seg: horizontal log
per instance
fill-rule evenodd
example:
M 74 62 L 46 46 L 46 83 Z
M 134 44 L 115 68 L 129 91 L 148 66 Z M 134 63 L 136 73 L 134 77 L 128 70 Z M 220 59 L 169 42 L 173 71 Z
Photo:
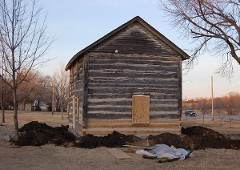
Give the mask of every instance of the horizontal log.
M 176 72 L 174 73 L 170 72 L 172 73 L 160 74 L 153 73 L 151 74 L 133 73 L 131 73 L 133 74 L 121 72 L 109 73 L 98 72 L 100 71 L 97 72 L 89 72 L 89 77 L 90 77 L 94 78 L 92 77 L 108 78 L 115 77 L 113 78 L 118 78 L 118 79 L 126 77 L 127 78 L 149 78 L 162 79 L 166 79 L 166 78 L 168 79 L 173 78 L 177 79 L 178 78 L 178 74 Z
M 89 90 L 88 92 L 92 94 L 110 93 L 127 93 L 142 92 L 142 91 L 146 92 L 150 92 L 164 94 L 178 94 L 179 92 L 179 90 L 177 89 L 162 89 L 146 88 L 90 88 L 87 90 Z
M 174 60 L 170 61 L 172 60 L 165 61 L 161 61 L 161 59 L 157 58 L 159 59 L 151 60 L 146 58 L 145 60 L 141 60 L 137 58 L 139 57 L 133 58 L 133 57 L 128 59 L 116 58 L 116 57 L 113 59 L 105 59 L 93 58 L 95 59 L 91 58 L 89 59 L 89 63 L 92 64 L 92 63 L 97 64 L 109 63 L 114 64 L 143 64 L 156 65 L 165 66 L 174 65 L 178 65 L 179 63 L 179 61 Z
M 99 113 L 92 114 L 88 113 L 87 116 L 88 119 L 94 118 L 95 119 L 130 119 L 132 118 L 132 114 L 97 114 Z M 150 119 L 166 118 L 169 119 L 176 119 L 180 118 L 180 115 L 178 114 L 159 114 L 157 115 L 150 115 Z
M 92 114 L 88 113 L 87 116 L 88 120 L 89 118 L 100 119 L 131 119 L 132 117 L 132 115 L 130 114 L 101 114 L 95 113 L 97 114 Z
M 114 111 L 116 112 L 103 110 L 102 111 L 96 110 L 92 111 L 88 111 L 88 114 L 133 114 L 131 112 L 133 111 L 124 112 L 120 112 Z
M 120 112 L 131 112 L 132 110 L 132 106 L 130 105 L 89 105 L 88 110 L 89 111 L 103 111 Z M 176 111 L 177 113 L 178 109 L 178 105 L 173 106 L 169 105 L 151 105 L 150 107 L 150 111 Z
M 116 38 L 110 40 L 110 42 L 107 42 L 98 47 L 97 48 L 97 49 L 93 51 L 97 51 L 99 48 L 99 51 L 103 51 L 102 50 L 106 51 L 109 49 L 116 49 L 123 50 L 126 52 L 130 52 L 133 50 L 140 50 L 143 48 L 147 50 L 147 48 L 150 52 L 154 52 L 156 50 L 162 50 L 167 51 L 166 49 L 162 49 L 164 48 L 158 43 L 146 35 L 140 35 L 142 34 L 133 35 L 132 33 L 130 34 L 117 36 Z
M 156 99 L 178 99 L 179 98 L 178 94 L 172 94 L 170 95 L 151 95 L 151 98 Z
M 119 112 L 131 112 L 132 109 L 131 106 L 127 107 L 126 106 L 124 107 L 118 107 L 120 106 L 113 107 L 115 106 L 109 107 L 93 107 L 90 105 L 89 104 L 88 111 L 104 111 Z
M 107 123 L 105 124 L 112 123 L 120 124 L 125 123 L 132 123 L 132 119 L 131 118 L 129 119 L 101 119 L 89 118 L 88 121 L 88 123 L 100 123 L 104 124 Z
M 102 124 L 107 124 L 111 123 L 118 124 L 122 124 L 126 123 L 127 124 L 132 123 L 132 119 L 131 118 L 129 119 L 99 119 L 89 118 L 88 121 L 89 124 L 99 123 Z M 167 124 L 172 123 L 176 123 L 178 124 L 182 122 L 177 118 L 178 119 L 150 119 L 150 124 L 153 123 L 165 123 Z
M 175 105 L 174 107 L 174 105 L 170 106 L 169 105 L 165 106 L 160 106 L 156 105 L 158 106 L 154 105 L 152 106 L 151 104 L 150 111 L 177 111 L 178 110 L 178 106 Z
M 120 106 L 118 105 L 122 106 L 120 105 L 131 106 L 132 104 L 132 100 L 123 100 L 117 101 L 107 100 L 109 101 L 103 100 L 105 101 L 94 102 L 88 101 L 88 104 L 92 106 L 103 105 L 113 105 Z M 150 105 L 153 106 L 170 106 L 168 107 L 173 106 L 177 106 L 178 102 L 179 101 L 150 101 Z
M 106 45 L 101 45 L 101 48 L 98 48 L 90 51 L 99 52 L 107 52 L 114 53 L 116 49 L 120 52 L 118 53 L 127 54 L 155 54 L 159 55 L 163 54 L 172 55 L 176 55 L 176 52 L 174 51 L 170 51 L 163 48 L 159 45 L 158 46 L 148 42 L 142 42 L 140 45 L 139 41 L 135 40 L 136 41 L 127 42 L 129 41 L 122 41 L 114 42 L 114 45 L 112 45 L 112 44 L 108 46 Z
M 147 84 L 143 84 L 129 83 L 130 82 L 126 83 L 122 83 L 120 84 L 113 82 L 112 83 L 106 82 L 103 82 L 99 83 L 91 83 L 87 86 L 90 88 L 94 87 L 97 88 L 107 88 L 105 87 L 110 88 L 118 88 L 122 87 L 129 88 L 153 88 L 160 89 L 164 88 L 173 89 L 179 89 L 178 84 L 158 84 L 156 83 L 152 84 L 148 82 Z
M 155 135 L 168 132 L 168 133 L 179 134 L 180 134 L 180 129 L 178 128 L 155 128 L 149 129 L 141 128 L 143 129 L 136 128 L 138 129 L 126 128 L 110 128 L 112 129 L 106 128 L 99 129 L 97 128 L 91 128 L 89 129 L 85 129 L 83 130 L 85 134 L 100 135 L 105 135 L 113 133 L 113 131 L 116 131 L 122 134 L 129 135 L 129 134 L 140 135 L 146 136 L 151 134 L 154 135 Z
M 121 112 L 131 112 L 132 110 L 132 106 L 130 105 L 126 106 L 128 105 L 121 106 L 111 105 L 89 105 L 88 107 L 88 111 L 104 111 Z M 170 105 L 164 106 L 156 106 L 154 105 L 150 107 L 150 111 L 176 111 L 178 110 L 178 106 L 175 105 L 175 107 L 173 106 L 168 106 Z
M 124 98 L 116 98 L 112 99 L 110 98 L 96 99 L 92 98 L 88 99 L 88 102 L 109 102 L 113 101 L 117 102 L 120 101 L 118 102 L 125 101 L 132 101 L 132 99 L 131 98 L 127 98 L 123 97 Z
M 179 111 L 178 110 L 166 111 L 152 111 L 151 109 L 150 115 L 154 115 L 165 114 L 179 114 Z
M 89 114 L 132 114 L 132 110 L 130 110 L 127 112 L 120 112 L 114 111 L 116 112 L 103 110 L 102 111 L 96 110 L 92 111 L 88 111 Z M 179 111 L 177 110 L 173 110 L 175 111 L 152 111 L 151 110 L 150 115 L 167 114 L 179 114 Z
M 155 102 L 157 103 L 151 102 L 150 105 L 151 108 L 168 107 L 170 108 L 171 107 L 178 108 L 179 107 L 178 102 Z
M 104 82 L 109 81 L 128 81 L 128 83 L 132 83 L 136 81 L 144 81 L 153 82 L 151 81 L 159 83 L 160 82 L 161 84 L 161 81 L 178 81 L 178 78 L 171 77 L 163 78 L 154 78 L 145 76 L 143 77 L 137 77 L 139 78 L 134 77 L 130 77 L 124 76 L 126 77 L 120 77 L 111 76 L 107 77 L 90 77 L 92 81 L 93 80 L 97 80 L 106 81 Z M 75 84 L 74 84 L 75 86 L 77 85 Z M 154 73 L 157 74 L 159 73 Z
M 123 94 L 115 93 L 116 94 L 112 93 L 98 94 L 90 94 L 89 92 L 88 97 L 91 98 L 99 99 L 108 98 L 132 98 L 132 95 L 135 95 L 139 94 L 144 95 L 149 95 L 149 93 L 147 92 L 138 92 L 140 93 L 135 92 L 133 93 L 127 93 Z M 178 94 L 150 94 L 150 97 L 154 99 L 178 99 Z
M 140 84 L 145 85 L 155 84 L 156 86 L 156 84 L 161 85 L 167 85 L 178 84 L 179 81 L 176 79 L 160 79 L 162 80 L 154 79 L 133 79 L 129 78 L 121 79 L 117 79 L 111 78 L 113 79 L 95 78 L 89 77 L 89 84 L 93 84 L 97 83 L 100 84 L 98 83 L 107 84 L 109 83 L 114 84 L 125 84 L 130 83 L 134 85 Z
M 97 105 L 115 105 L 120 106 L 118 105 L 123 105 L 128 106 L 126 105 L 131 105 L 132 101 L 131 100 L 127 100 L 113 101 L 109 100 L 107 101 L 103 100 L 105 101 L 95 102 L 93 102 L 89 101 L 88 104 L 92 106 Z
M 158 47 L 157 46 L 151 49 L 145 46 L 148 45 L 149 47 L 153 45 L 146 43 L 143 45 L 137 47 L 132 44 L 127 44 L 126 42 L 122 42 L 122 44 L 117 46 L 105 46 L 105 48 L 91 50 L 91 52 L 99 52 L 114 53 L 116 49 L 122 54 L 144 54 L 161 55 L 177 55 L 177 53 L 168 51 Z M 128 48 L 125 46 L 129 46 Z
M 117 55 L 119 54 L 113 54 L 105 53 L 104 55 L 100 55 L 96 53 L 96 54 L 90 56 L 89 61 L 92 62 L 96 62 L 96 64 L 109 63 L 113 62 L 114 63 L 120 62 L 129 63 L 127 64 L 134 62 L 132 63 L 139 64 L 149 64 L 147 63 L 154 64 L 154 66 L 157 62 L 157 65 L 162 64 L 168 63 L 173 64 L 179 64 L 181 60 L 177 59 L 179 58 L 175 56 L 157 55 L 148 55 L 140 54 L 142 55 L 136 54 L 123 54 Z
M 176 55 L 170 55 L 164 54 L 160 55 L 140 54 L 128 54 L 114 53 L 94 52 L 90 52 L 89 54 L 89 58 L 92 59 L 96 59 L 100 60 L 111 59 L 115 60 L 116 59 L 128 60 L 128 59 L 145 60 L 151 60 L 156 61 L 154 60 L 164 61 L 168 61 L 170 62 L 175 61 L 179 62 L 180 60 L 180 56 Z
M 130 65 L 125 65 L 121 64 L 117 65 L 111 64 L 105 65 L 107 64 L 103 65 L 97 64 L 92 64 L 90 65 L 89 66 L 89 70 L 95 70 L 112 69 L 117 69 L 122 70 L 124 69 L 137 70 L 135 71 L 140 70 L 144 70 L 149 71 L 147 70 L 152 70 L 157 72 L 158 71 L 174 71 L 178 70 L 178 66 L 158 66 L 142 65 L 134 65 L 136 66 Z
M 143 125 L 139 125 L 130 123 L 123 123 L 119 124 L 113 123 L 88 123 L 88 128 L 142 128 L 143 126 L 147 129 L 152 128 L 180 128 L 180 124 L 178 123 L 150 123 L 146 125 L 142 124 Z
M 117 73 L 132 74 L 160 74 L 158 75 L 165 74 L 174 74 L 178 73 L 178 70 L 171 71 L 159 70 L 158 71 L 154 70 L 139 70 L 135 71 L 137 70 L 121 69 L 122 70 L 118 69 L 104 69 L 100 70 L 89 70 L 89 72 L 94 73 L 98 72 L 101 73 Z
M 131 53 L 133 54 L 121 53 L 116 53 L 100 52 L 92 51 L 88 53 L 89 58 L 92 59 L 125 59 L 130 59 L 147 60 L 159 60 L 163 59 L 162 61 L 168 60 L 173 61 L 181 61 L 181 57 L 178 53 L 178 55 L 172 55 L 164 54 L 160 55 L 150 54 L 137 54 Z
M 130 101 L 131 103 L 132 99 L 133 98 L 115 98 L 113 99 L 109 98 L 106 98 L 102 99 L 89 99 L 88 102 L 117 102 L 126 101 Z M 150 98 L 151 103 L 161 103 L 165 104 L 178 102 L 178 99 L 154 99 Z
M 154 114 L 156 115 L 151 115 L 150 118 L 153 119 L 165 118 L 174 119 L 178 119 L 179 118 L 180 120 L 181 116 L 180 114 Z

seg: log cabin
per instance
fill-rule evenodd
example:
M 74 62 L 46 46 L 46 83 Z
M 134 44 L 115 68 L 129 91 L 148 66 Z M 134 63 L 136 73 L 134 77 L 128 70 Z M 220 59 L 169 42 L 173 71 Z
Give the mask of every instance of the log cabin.
M 69 115 L 69 125 L 70 129 L 79 134 L 83 135 L 87 134 L 100 135 L 105 135 L 117 131 L 124 134 L 146 135 L 153 134 L 159 134 L 165 132 L 180 133 L 180 120 L 182 112 L 182 61 L 188 59 L 190 56 L 183 51 L 163 35 L 141 18 L 137 16 L 114 30 L 82 50 L 73 56 L 66 66 L 66 70 L 70 70 L 70 100 L 68 109 Z

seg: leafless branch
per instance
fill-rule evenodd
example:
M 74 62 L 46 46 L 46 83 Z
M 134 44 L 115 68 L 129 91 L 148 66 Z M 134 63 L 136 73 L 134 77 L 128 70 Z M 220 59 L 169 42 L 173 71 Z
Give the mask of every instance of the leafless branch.
M 5 73 L 4 80 L 13 90 L 14 109 L 14 113 L 15 127 L 16 133 L 18 133 L 17 114 L 17 90 L 20 84 L 25 81 L 31 71 L 35 66 L 45 62 L 47 62 L 43 60 L 43 57 L 50 46 L 52 42 L 46 35 L 46 17 L 42 22 L 41 17 L 42 9 L 38 4 L 37 0 L 13 0 L 9 1 L 5 0 L 0 0 L 0 43 L 1 57 L 3 62 L 1 66 Z
M 190 0 L 192 1 L 184 0 L 159 0 L 159 5 L 161 9 L 165 12 L 173 25 L 183 31 L 186 35 L 191 37 L 196 40 L 196 47 L 191 56 L 192 56 L 191 63 L 199 56 L 201 50 L 202 52 L 204 47 L 208 47 L 211 52 L 215 50 L 224 54 L 226 58 L 230 56 L 240 65 L 240 55 L 236 52 L 240 47 L 240 4 L 239 0 L 223 0 L 225 1 L 217 0 Z M 228 61 L 227 64 L 231 64 Z M 226 66 L 226 63 L 222 64 Z M 230 70 L 227 70 L 231 72 L 231 68 Z M 224 71 L 227 71 L 225 68 Z

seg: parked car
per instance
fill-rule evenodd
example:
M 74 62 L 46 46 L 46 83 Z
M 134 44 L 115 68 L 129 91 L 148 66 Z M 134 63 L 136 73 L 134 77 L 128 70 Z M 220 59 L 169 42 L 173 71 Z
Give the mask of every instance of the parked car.
M 194 117 L 197 116 L 196 112 L 194 110 L 188 109 L 190 110 L 186 110 L 185 113 L 186 116 Z

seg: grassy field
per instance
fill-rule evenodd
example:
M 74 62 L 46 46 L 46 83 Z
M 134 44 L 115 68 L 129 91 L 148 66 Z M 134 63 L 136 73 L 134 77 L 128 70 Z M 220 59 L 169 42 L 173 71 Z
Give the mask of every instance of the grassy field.
M 53 126 L 67 125 L 68 123 L 67 113 L 65 112 L 63 113 L 64 115 L 62 120 L 62 116 L 60 112 L 55 112 L 53 116 L 52 113 L 53 112 L 33 112 L 19 111 L 18 113 L 19 127 L 20 127 L 29 122 L 33 121 L 37 121 L 48 124 L 48 125 Z M 13 111 L 11 110 L 7 110 L 5 113 L 5 118 L 6 124 L 10 125 L 8 126 L 13 126 Z M 0 113 L 0 118 L 3 118 L 2 117 L 2 113 Z M 1 123 L 1 119 L 0 120 Z
M 198 115 L 197 117 L 188 117 L 183 115 L 181 121 L 181 126 L 184 127 L 197 126 L 201 126 L 205 127 L 210 128 L 223 134 L 240 134 L 240 116 L 230 116 L 224 115 L 226 116 L 221 116 L 215 115 L 214 120 L 213 122 L 212 119 L 211 115 L 205 115 L 204 120 L 202 115 Z

